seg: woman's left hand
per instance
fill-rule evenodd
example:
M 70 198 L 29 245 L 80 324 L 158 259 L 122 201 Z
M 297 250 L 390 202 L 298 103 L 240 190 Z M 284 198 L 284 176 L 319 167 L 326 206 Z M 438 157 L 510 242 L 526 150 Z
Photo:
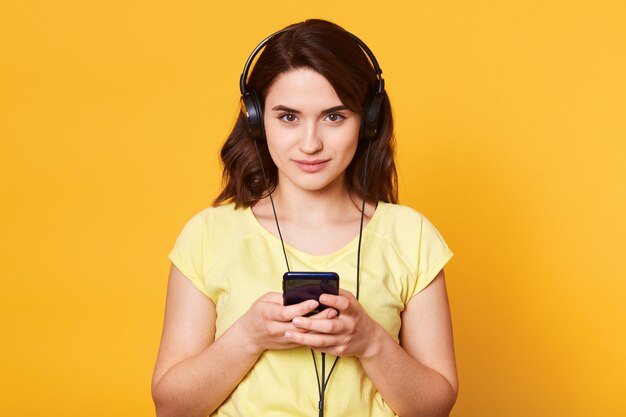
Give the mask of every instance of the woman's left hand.
M 286 331 L 285 337 L 295 343 L 312 347 L 316 350 L 338 356 L 352 356 L 360 358 L 365 358 L 374 354 L 376 350 L 375 343 L 380 327 L 365 311 L 356 298 L 348 291 L 340 289 L 339 295 L 323 294 L 320 298 L 321 303 L 335 309 L 339 314 L 336 318 L 297 317 L 292 320 L 293 325 L 309 332 L 303 333 Z

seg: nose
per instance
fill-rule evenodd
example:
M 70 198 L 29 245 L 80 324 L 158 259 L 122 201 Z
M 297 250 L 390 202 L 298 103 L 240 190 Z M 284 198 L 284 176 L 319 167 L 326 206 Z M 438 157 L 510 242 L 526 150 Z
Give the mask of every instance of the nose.
M 323 149 L 323 142 L 320 137 L 316 123 L 306 123 L 302 132 L 302 136 L 298 144 L 299 150 L 306 154 L 313 154 L 318 152 Z

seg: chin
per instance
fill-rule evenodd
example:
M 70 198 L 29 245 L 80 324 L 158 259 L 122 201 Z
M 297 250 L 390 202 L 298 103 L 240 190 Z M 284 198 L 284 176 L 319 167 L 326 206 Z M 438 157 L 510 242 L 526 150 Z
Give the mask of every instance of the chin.
M 279 166 L 279 184 L 282 183 L 289 188 L 298 189 L 307 192 L 322 192 L 326 190 L 341 188 L 344 186 L 345 170 L 333 169 L 326 169 L 313 173 L 306 173 L 296 169 L 289 169 L 281 170 Z
M 320 192 L 326 190 L 331 189 L 337 186 L 342 180 L 337 178 L 333 179 L 323 178 L 306 178 L 302 179 L 291 179 L 290 182 L 296 187 L 304 191 L 311 192 Z

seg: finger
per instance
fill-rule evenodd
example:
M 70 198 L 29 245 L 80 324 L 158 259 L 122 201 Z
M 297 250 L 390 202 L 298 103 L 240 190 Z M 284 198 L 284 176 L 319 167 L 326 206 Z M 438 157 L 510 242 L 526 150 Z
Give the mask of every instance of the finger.
M 287 306 L 284 306 L 280 311 L 277 320 L 282 321 L 291 321 L 296 317 L 303 316 L 312 311 L 320 304 L 315 300 L 307 300 L 300 303 Z
M 350 298 L 356 299 L 352 293 L 350 291 L 340 288 L 339 291 L 339 295 L 342 296 L 347 297 L 345 298 L 352 299 Z
M 280 304 L 282 305 L 283 303 L 282 294 L 278 292 L 269 292 L 260 297 L 260 299 L 264 301 L 269 302 Z
M 316 349 L 317 350 L 333 353 L 338 349 L 343 352 L 345 349 L 340 348 L 341 342 L 340 338 L 336 336 L 313 333 L 306 333 L 286 332 L 285 338 L 291 342 L 300 345 L 308 346 Z
M 309 331 L 307 329 L 299 328 L 295 326 L 290 322 L 280 322 L 276 321 L 271 323 L 268 327 L 268 334 L 272 337 L 279 337 L 284 336 L 285 332 L 290 332 L 305 333 Z
M 328 334 L 334 334 L 341 333 L 343 328 L 343 324 L 340 320 L 330 319 L 314 319 L 303 317 L 297 317 L 292 320 L 293 325 L 297 328 L 312 332 Z
M 350 305 L 350 301 L 348 297 L 342 295 L 322 294 L 320 297 L 320 302 L 325 305 L 334 308 L 339 311 L 343 311 L 347 309 Z
M 333 308 L 326 308 L 318 313 L 309 317 L 309 318 L 314 319 L 333 319 L 337 317 L 338 315 L 338 311 Z

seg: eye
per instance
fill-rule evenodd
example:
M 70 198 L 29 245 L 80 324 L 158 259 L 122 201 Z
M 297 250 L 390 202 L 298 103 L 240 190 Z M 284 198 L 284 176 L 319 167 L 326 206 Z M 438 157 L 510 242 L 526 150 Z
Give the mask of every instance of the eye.
M 346 117 L 340 114 L 336 113 L 331 113 L 326 116 L 326 119 L 331 122 L 339 122 L 345 119 L 346 119 Z
M 278 116 L 278 118 L 281 120 L 288 123 L 292 123 L 296 121 L 297 120 L 297 116 L 295 114 L 291 113 L 283 113 Z

